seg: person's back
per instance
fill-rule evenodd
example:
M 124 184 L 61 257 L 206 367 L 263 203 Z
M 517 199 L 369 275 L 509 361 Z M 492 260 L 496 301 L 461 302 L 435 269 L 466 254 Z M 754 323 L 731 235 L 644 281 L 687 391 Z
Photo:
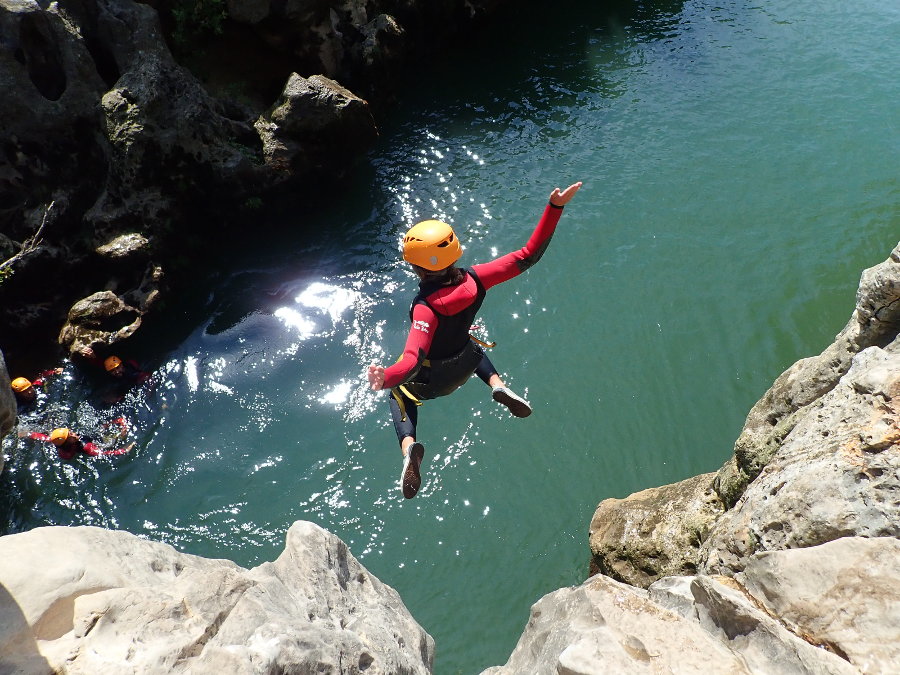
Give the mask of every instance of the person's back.
M 563 208 L 581 187 L 580 181 L 563 190 L 554 189 L 543 214 L 524 248 L 466 270 L 454 266 L 462 254 L 462 246 L 449 224 L 434 220 L 422 221 L 409 230 L 404 238 L 403 258 L 413 266 L 422 283 L 410 309 L 411 326 L 403 353 L 397 363 L 387 368 L 374 364 L 368 366 L 367 375 L 372 390 L 391 389 L 391 414 L 404 459 L 401 481 L 404 497 L 414 497 L 422 483 L 419 468 L 424 455 L 424 446 L 416 440 L 417 408 L 422 401 L 446 395 L 458 388 L 474 373 L 491 388 L 493 400 L 507 407 L 515 417 L 528 417 L 533 412 L 530 404 L 507 387 L 487 356 L 470 336 L 470 329 L 489 289 L 526 271 L 540 259 L 550 242 Z

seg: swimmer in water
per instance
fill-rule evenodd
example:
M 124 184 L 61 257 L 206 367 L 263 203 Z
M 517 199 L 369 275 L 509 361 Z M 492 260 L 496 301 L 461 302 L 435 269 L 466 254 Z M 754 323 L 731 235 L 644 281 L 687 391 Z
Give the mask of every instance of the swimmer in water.
M 102 450 L 97 444 L 87 437 L 83 439 L 69 428 L 61 427 L 52 430 L 49 435 L 39 432 L 32 432 L 27 434 L 28 438 L 50 442 L 55 446 L 59 457 L 64 460 L 69 461 L 82 454 L 93 457 L 102 456 L 113 456 L 125 454 L 131 450 L 136 443 L 133 442 L 122 448 L 111 450 Z M 127 426 L 121 417 L 113 421 L 123 428 L 118 436 L 123 436 L 127 431 Z

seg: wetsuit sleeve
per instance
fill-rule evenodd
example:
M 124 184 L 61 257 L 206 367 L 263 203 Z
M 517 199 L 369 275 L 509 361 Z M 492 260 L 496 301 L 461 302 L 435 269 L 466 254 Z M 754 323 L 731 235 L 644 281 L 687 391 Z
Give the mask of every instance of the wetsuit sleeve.
M 417 304 L 413 307 L 412 318 L 412 323 L 403 353 L 399 361 L 385 370 L 385 379 L 384 388 L 389 389 L 405 382 L 412 378 L 418 371 L 430 348 L 437 325 L 437 316 L 431 308 L 424 304 Z
M 102 454 L 96 444 L 92 442 L 86 442 L 82 448 L 82 452 L 90 456 L 94 457 Z
M 32 432 L 28 434 L 28 438 L 37 440 L 46 441 L 50 441 L 50 436 L 46 434 L 39 432 Z
M 523 248 L 495 259 L 489 262 L 473 266 L 475 272 L 486 289 L 515 277 L 528 269 L 539 261 L 550 242 L 562 213 L 563 208 L 548 203 L 542 216 L 527 243 Z
M 104 456 L 119 455 L 125 454 L 130 451 L 131 447 L 124 447 L 126 448 L 121 448 L 114 450 L 104 451 L 100 454 L 104 455 Z

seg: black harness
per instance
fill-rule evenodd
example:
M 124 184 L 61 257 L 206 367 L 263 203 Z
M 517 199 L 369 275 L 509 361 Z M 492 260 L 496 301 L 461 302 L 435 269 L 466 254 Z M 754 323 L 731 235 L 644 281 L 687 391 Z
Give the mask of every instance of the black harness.
M 410 305 L 410 321 L 415 305 L 420 304 L 428 305 L 440 319 L 427 358 L 420 353 L 419 367 L 402 387 L 401 392 L 412 399 L 431 399 L 449 394 L 466 382 L 480 363 L 485 352 L 470 338 L 469 330 L 485 298 L 486 291 L 476 273 L 469 268 L 465 272 L 476 282 L 477 292 L 475 299 L 468 307 L 454 315 L 441 315 L 426 299 L 444 286 L 440 283 L 424 282 L 420 284 L 420 290 Z

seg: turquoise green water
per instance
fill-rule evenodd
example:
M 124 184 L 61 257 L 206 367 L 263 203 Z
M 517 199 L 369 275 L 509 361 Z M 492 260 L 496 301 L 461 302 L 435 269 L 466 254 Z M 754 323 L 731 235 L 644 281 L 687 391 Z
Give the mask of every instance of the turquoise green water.
M 131 422 L 136 451 L 132 457 L 62 465 L 33 441 L 4 441 L 9 461 L 0 494 L 14 509 L 4 529 L 14 531 L 49 523 L 117 526 L 193 553 L 254 565 L 279 555 L 287 526 L 296 519 L 309 519 L 338 534 L 369 569 L 400 592 L 412 614 L 437 641 L 436 673 L 472 673 L 506 661 L 527 621 L 529 606 L 545 593 L 581 581 L 587 573 L 589 520 L 598 501 L 717 469 L 727 459 L 748 410 L 786 366 L 827 346 L 850 316 L 861 270 L 884 260 L 900 236 L 900 77 L 900 7 L 894 2 L 729 2 L 555 3 L 553 12 L 521 11 L 415 79 L 370 158 L 338 197 L 313 214 L 301 203 L 278 235 L 250 243 L 208 294 L 188 299 L 183 324 L 160 336 L 152 383 L 113 406 L 89 396 L 88 382 L 71 368 L 51 387 L 43 407 L 24 422 L 42 428 L 64 423 L 89 430 L 123 412 Z M 518 421 L 491 403 L 479 380 L 421 410 L 420 436 L 427 448 L 425 484 L 417 499 L 405 502 L 396 487 L 401 465 L 384 397 L 367 392 L 361 374 L 369 361 L 393 362 L 402 348 L 414 278 L 398 261 L 398 240 L 408 223 L 431 216 L 451 220 L 466 243 L 465 262 L 483 261 L 523 245 L 553 186 L 585 181 L 539 266 L 488 295 L 482 322 L 498 345 L 490 355 L 515 389 L 527 393 L 536 414 Z

